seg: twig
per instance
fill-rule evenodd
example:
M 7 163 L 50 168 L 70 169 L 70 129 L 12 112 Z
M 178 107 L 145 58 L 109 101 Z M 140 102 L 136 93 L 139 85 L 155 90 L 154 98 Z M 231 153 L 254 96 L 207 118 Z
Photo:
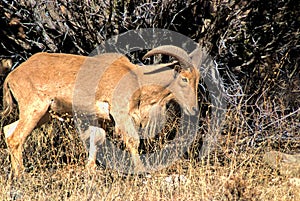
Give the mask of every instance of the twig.
M 291 116 L 300 111 L 300 109 L 299 107 L 296 111 L 292 112 L 289 114 L 273 122 L 262 128 L 262 129 L 266 129 L 268 127 L 274 124 L 287 118 L 290 116 Z

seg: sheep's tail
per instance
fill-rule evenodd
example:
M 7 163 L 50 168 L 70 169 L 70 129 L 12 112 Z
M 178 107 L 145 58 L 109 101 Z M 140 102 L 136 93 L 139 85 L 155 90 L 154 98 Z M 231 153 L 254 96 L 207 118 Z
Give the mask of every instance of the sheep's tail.
M 2 118 L 7 116 L 12 112 L 13 106 L 13 101 L 11 92 L 9 88 L 7 79 L 6 79 L 3 86 L 3 110 L 1 111 L 0 112 Z

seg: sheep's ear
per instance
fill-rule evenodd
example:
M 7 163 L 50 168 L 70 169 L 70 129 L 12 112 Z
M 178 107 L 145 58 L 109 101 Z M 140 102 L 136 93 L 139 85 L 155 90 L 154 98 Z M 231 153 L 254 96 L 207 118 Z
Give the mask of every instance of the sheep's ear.
M 178 64 L 175 64 L 174 67 L 174 71 L 178 73 L 180 73 L 182 71 L 182 67 Z
M 174 78 L 178 78 L 176 77 L 181 73 L 183 69 L 182 68 L 179 64 L 175 64 L 173 70 L 174 68 Z
M 197 68 L 200 69 L 201 63 L 202 65 L 203 61 L 205 61 L 208 54 L 208 52 L 207 48 L 198 46 L 194 51 L 189 54 L 190 58 L 191 57 L 193 65 Z

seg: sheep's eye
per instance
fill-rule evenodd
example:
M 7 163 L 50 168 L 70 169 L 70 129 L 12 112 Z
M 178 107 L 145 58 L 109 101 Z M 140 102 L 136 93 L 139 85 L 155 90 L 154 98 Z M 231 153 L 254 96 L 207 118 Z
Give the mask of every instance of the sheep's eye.
M 188 79 L 184 77 L 182 79 L 183 82 L 188 82 Z

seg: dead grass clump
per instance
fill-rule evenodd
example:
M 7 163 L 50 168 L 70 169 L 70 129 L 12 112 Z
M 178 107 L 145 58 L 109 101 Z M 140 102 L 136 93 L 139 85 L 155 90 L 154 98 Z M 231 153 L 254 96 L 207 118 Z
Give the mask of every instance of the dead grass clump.
M 0 200 L 186 200 L 300 200 L 299 183 L 299 175 L 287 173 L 269 163 L 265 163 L 263 156 L 270 151 L 278 151 L 290 154 L 300 153 L 299 66 L 299 12 L 297 0 L 278 0 L 274 1 L 209 1 L 174 2 L 162 8 L 158 2 L 134 1 L 103 3 L 98 5 L 93 1 L 75 1 L 71 2 L 61 1 L 14 1 L 14 5 L 6 1 L 0 3 L 0 14 L 4 20 L 0 35 L 4 38 L 1 42 L 1 59 L 13 59 L 14 67 L 37 51 L 57 51 L 81 54 L 86 54 L 94 48 L 94 44 L 100 43 L 112 35 L 129 30 L 143 27 L 170 28 L 197 39 L 203 38 L 203 44 L 211 44 L 211 55 L 216 55 L 215 59 L 223 79 L 228 106 L 221 135 L 217 136 L 218 143 L 208 156 L 202 157 L 195 153 L 201 147 L 201 143 L 195 142 L 196 147 L 191 147 L 189 157 L 177 161 L 168 168 L 144 175 L 126 175 L 99 166 L 95 172 L 89 172 L 84 166 L 86 159 L 86 152 L 71 124 L 55 120 L 39 129 L 35 129 L 26 142 L 23 154 L 26 171 L 19 180 L 9 178 L 10 168 L 9 156 L 3 134 L 1 134 L 0 151 Z M 216 133 L 209 126 L 209 112 L 199 125 L 202 135 Z M 0 120 L 0 129 L 18 116 L 14 112 L 9 118 Z M 166 143 L 162 138 L 160 142 L 141 149 L 152 151 Z M 5 78 L 0 77 L 0 89 Z M 205 106 L 211 108 L 210 102 Z
M 279 150 L 286 153 L 299 153 L 299 123 L 298 112 L 290 115 L 282 114 L 286 107 L 274 105 L 274 101 L 263 96 L 255 107 L 260 109 L 250 114 L 244 113 L 245 103 L 237 98 L 236 104 L 229 108 L 225 120 L 225 125 L 216 147 L 208 156 L 200 158 L 182 158 L 167 168 L 162 170 L 143 175 L 126 175 L 114 170 L 98 167 L 95 172 L 90 172 L 84 167 L 86 159 L 86 153 L 82 144 L 71 123 L 63 122 L 53 119 L 51 123 L 34 130 L 26 142 L 23 154 L 26 171 L 19 180 L 9 178 L 10 166 L 8 151 L 4 143 L 0 149 L 1 153 L 0 160 L 1 165 L 0 176 L 0 199 L 5 200 L 17 199 L 30 200 L 76 200 L 80 199 L 89 200 L 296 200 L 300 200 L 299 185 L 299 179 L 297 175 L 286 174 L 280 170 L 266 163 L 263 158 L 265 152 L 272 150 Z M 203 122 L 209 121 L 207 117 Z
M 44 159 L 36 162 L 35 166 L 29 167 L 27 172 L 18 180 L 9 180 L 7 171 L 0 174 L 0 198 L 3 200 L 20 199 L 27 200 L 76 200 L 80 199 L 89 200 L 296 200 L 300 199 L 300 195 L 298 189 L 300 187 L 293 183 L 290 177 L 282 174 L 276 170 L 263 163 L 261 154 L 265 148 L 256 149 L 248 149 L 243 152 L 237 152 L 231 151 L 226 154 L 227 160 L 220 161 L 222 153 L 217 152 L 199 161 L 192 159 L 183 159 L 176 162 L 171 166 L 163 170 L 143 175 L 125 175 L 113 170 L 105 169 L 98 167 L 95 172 L 90 172 L 84 167 L 84 163 L 80 161 L 68 163 L 66 162 L 62 165 L 52 165 L 53 168 L 49 168 L 51 162 L 58 163 L 53 155 L 48 162 Z M 9 169 L 8 156 L 4 149 L 2 148 L 1 162 L 3 169 Z M 33 159 L 28 160 L 29 157 L 38 159 L 37 151 L 25 156 L 27 165 Z M 47 147 L 47 141 L 40 137 L 37 143 L 41 146 Z M 238 143 L 232 143 L 232 150 L 237 150 Z M 56 149 L 54 145 L 47 150 Z M 75 141 L 70 142 L 74 147 Z M 52 150 L 52 154 L 59 153 Z M 71 156 L 71 153 L 64 153 Z M 72 157 L 76 158 L 77 153 Z M 230 149 L 224 147 L 223 150 Z

